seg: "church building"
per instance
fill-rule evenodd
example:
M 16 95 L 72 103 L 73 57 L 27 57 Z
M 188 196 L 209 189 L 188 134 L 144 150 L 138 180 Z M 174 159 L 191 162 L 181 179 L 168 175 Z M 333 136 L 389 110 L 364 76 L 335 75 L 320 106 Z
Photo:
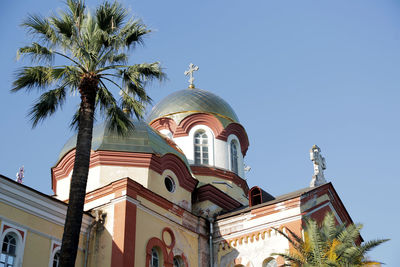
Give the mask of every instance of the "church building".
M 220 97 L 208 91 L 194 87 L 192 72 L 197 69 L 192 65 L 187 73 L 191 75 L 189 88 L 174 92 L 155 105 L 145 121 L 134 121 L 135 129 L 126 136 L 120 136 L 104 123 L 94 127 L 84 215 L 76 266 L 105 267 L 129 267 L 275 267 L 284 264 L 283 258 L 274 256 L 273 252 L 284 252 L 290 249 L 288 240 L 274 229 L 279 229 L 284 232 L 289 229 L 301 236 L 303 220 L 307 217 L 322 219 L 327 211 L 333 212 L 339 223 L 350 224 L 352 220 L 331 183 L 325 181 L 323 173 L 325 162 L 317 146 L 313 146 L 310 153 L 314 166 L 314 176 L 309 187 L 277 197 L 259 187 L 249 188 L 245 178 L 246 172 L 244 159 L 251 143 L 245 129 L 231 106 Z M 56 163 L 51 170 L 51 186 L 55 195 L 44 194 L 4 176 L 0 176 L 0 241 L 2 245 L 0 266 L 42 266 L 57 267 L 75 154 L 76 135 L 64 144 Z

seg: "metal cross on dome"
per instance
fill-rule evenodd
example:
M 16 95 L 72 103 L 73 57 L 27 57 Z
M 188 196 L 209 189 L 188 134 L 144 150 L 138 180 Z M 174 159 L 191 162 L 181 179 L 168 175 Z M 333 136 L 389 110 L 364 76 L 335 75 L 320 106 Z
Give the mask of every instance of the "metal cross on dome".
M 184 75 L 188 76 L 189 74 L 189 78 L 190 77 L 188 81 L 189 81 L 189 88 L 195 88 L 194 83 L 193 85 L 194 80 L 193 73 L 194 71 L 198 71 L 199 69 L 199 67 L 194 65 L 195 64 L 191 63 L 189 65 L 189 70 L 186 70 L 184 73 Z

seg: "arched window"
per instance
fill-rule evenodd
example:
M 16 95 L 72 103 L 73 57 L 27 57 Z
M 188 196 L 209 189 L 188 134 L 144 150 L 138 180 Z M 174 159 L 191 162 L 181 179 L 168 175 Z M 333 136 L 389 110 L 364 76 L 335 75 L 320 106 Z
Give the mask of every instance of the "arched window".
M 231 141 L 230 148 L 231 164 L 231 168 L 232 172 L 236 173 L 237 175 L 238 171 L 238 156 L 237 143 L 235 141 Z
M 265 260 L 264 261 L 262 266 L 265 267 L 277 267 L 277 261 L 273 258 L 269 258 Z
M 54 255 L 53 259 L 53 263 L 52 266 L 55 267 L 59 267 L 60 254 L 60 250 L 58 250 Z
M 182 267 L 184 266 L 182 258 L 179 256 L 175 256 L 173 259 L 173 267 Z
M 0 266 L 5 267 L 11 267 L 15 266 L 16 262 L 17 242 L 16 236 L 12 234 L 7 234 L 3 239 L 1 255 L 0 256 Z
M 158 252 L 156 248 L 152 248 L 151 252 L 151 256 L 150 267 L 157 267 L 161 266 L 159 265 L 160 259 L 159 261 L 159 256 Z
M 194 152 L 195 164 L 203 164 L 207 165 L 209 164 L 208 143 L 208 137 L 204 130 L 200 130 L 195 133 L 194 138 Z

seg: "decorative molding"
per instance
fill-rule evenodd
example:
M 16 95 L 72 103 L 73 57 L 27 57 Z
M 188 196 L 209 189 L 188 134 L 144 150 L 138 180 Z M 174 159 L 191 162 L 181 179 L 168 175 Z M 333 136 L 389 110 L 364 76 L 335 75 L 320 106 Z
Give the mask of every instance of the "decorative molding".
M 246 155 L 249 145 L 249 140 L 246 132 L 243 126 L 238 123 L 230 123 L 220 134 L 216 135 L 217 137 L 215 138 L 225 141 L 228 139 L 229 135 L 234 134 L 239 140 L 243 157 Z
M 162 240 L 168 249 L 172 250 L 175 245 L 176 242 L 174 233 L 173 232 L 171 228 L 167 227 L 165 227 L 162 231 Z M 168 246 L 166 243 L 164 239 L 164 233 L 168 233 L 169 234 L 171 239 L 171 242 Z
M 173 262 L 169 260 L 168 253 L 165 245 L 164 242 L 159 239 L 155 237 L 154 237 L 150 239 L 149 240 L 146 246 L 146 266 L 150 266 L 150 263 L 152 254 L 152 250 L 154 247 L 158 247 L 162 254 L 163 254 L 164 264 L 165 267 L 172 267 L 172 264 Z
M 217 188 L 210 184 L 206 184 L 198 188 L 197 189 L 195 193 L 194 198 L 196 202 L 200 202 L 208 200 L 212 202 L 227 211 L 238 208 L 242 206 L 242 204 L 231 197 Z
M 65 218 L 67 210 L 67 204 L 52 197 L 39 192 L 27 186 L 23 185 L 3 176 L 0 176 L 0 202 L 2 202 L 13 207 L 58 225 L 64 225 Z M 84 214 L 82 222 L 81 232 L 85 232 L 91 221 L 91 216 Z
M 252 232 L 240 235 L 233 238 L 221 240 L 217 242 L 218 246 L 218 252 L 222 250 L 231 250 L 238 246 L 243 244 L 252 243 L 270 238 L 273 236 L 271 235 L 279 236 L 280 234 L 273 228 L 267 228 L 261 230 Z M 287 227 L 283 225 L 277 228 L 282 232 L 286 233 L 287 231 Z M 283 235 L 282 238 L 284 238 Z
M 174 138 L 178 137 L 187 136 L 192 128 L 197 125 L 205 125 L 209 127 L 213 132 L 217 139 L 227 141 L 229 135 L 234 134 L 239 140 L 241 148 L 242 155 L 245 156 L 249 146 L 249 140 L 246 132 L 244 128 L 241 124 L 232 121 L 229 125 L 224 128 L 221 122 L 213 115 L 206 113 L 195 113 L 185 118 L 177 125 L 173 119 L 164 117 L 155 120 L 150 123 L 150 126 L 159 131 L 163 129 L 167 129 L 172 133 Z
M 160 132 L 160 131 L 164 129 L 168 130 L 173 134 L 175 133 L 177 126 L 176 122 L 172 119 L 163 117 L 164 118 L 161 118 L 151 122 L 149 125 L 154 129 Z
M 214 167 L 200 166 L 192 165 L 191 168 L 192 172 L 196 175 L 199 175 L 216 177 L 230 181 L 231 181 L 241 188 L 243 189 L 245 195 L 249 194 L 248 193 L 249 188 L 247 183 L 245 179 L 240 178 L 237 174 L 228 170 L 221 169 Z
M 142 153 L 128 152 L 112 151 L 100 150 L 91 152 L 89 169 L 98 166 L 109 166 L 132 167 L 136 167 L 149 168 L 155 171 L 161 175 L 164 170 L 169 169 L 176 174 L 180 186 L 190 192 L 194 190 L 198 182 L 197 180 L 193 178 L 188 168 L 177 155 L 168 153 L 160 157 L 154 154 Z M 72 172 L 75 158 L 75 149 L 73 149 L 62 158 L 56 166 L 51 169 L 52 175 L 52 181 L 53 191 L 56 192 L 57 181 L 67 177 Z
M 197 125 L 205 125 L 209 127 L 213 132 L 215 136 L 218 136 L 223 130 L 224 129 L 222 124 L 215 116 L 205 113 L 197 113 L 192 115 L 188 116 L 181 121 L 173 134 L 174 138 L 178 137 L 187 136 L 192 128 Z
M 229 240 L 239 238 L 246 235 L 251 235 L 257 232 L 264 231 L 269 228 L 273 228 L 276 226 L 284 226 L 289 224 L 293 225 L 292 224 L 297 221 L 301 224 L 302 216 L 301 214 L 290 216 L 285 216 L 284 218 L 276 219 L 272 221 L 268 220 L 266 221 L 262 221 L 255 225 L 250 226 L 250 227 L 232 231 L 227 231 L 233 226 L 229 225 L 219 226 L 220 222 L 217 220 L 218 225 L 215 228 L 215 233 L 219 233 L 214 235 L 214 244 L 224 240 Z M 235 224 L 235 221 L 233 225 L 242 225 L 247 220 L 243 220 Z
M 149 239 L 146 246 L 146 266 L 150 266 L 150 264 L 152 248 L 157 247 L 160 249 L 163 254 L 164 264 L 165 267 L 173 267 L 173 257 L 174 259 L 173 249 L 175 245 L 175 237 L 172 230 L 170 228 L 166 227 L 162 230 L 161 237 L 162 235 L 162 241 L 158 238 L 154 237 Z M 171 236 L 171 244 L 169 245 L 166 244 L 163 237 L 164 232 L 168 232 Z
M 173 203 L 161 196 L 146 188 L 142 185 L 135 181 L 129 178 L 123 178 L 113 182 L 108 185 L 86 194 L 85 203 L 88 203 L 97 199 L 104 197 L 108 195 L 113 194 L 115 199 L 123 196 L 123 192 L 125 189 L 126 193 L 125 194 L 133 199 L 137 199 L 137 196 L 143 197 L 143 198 L 164 209 L 169 211 L 178 216 L 182 218 L 184 214 L 188 215 L 191 214 L 194 218 L 195 216 L 188 211 L 181 207 Z

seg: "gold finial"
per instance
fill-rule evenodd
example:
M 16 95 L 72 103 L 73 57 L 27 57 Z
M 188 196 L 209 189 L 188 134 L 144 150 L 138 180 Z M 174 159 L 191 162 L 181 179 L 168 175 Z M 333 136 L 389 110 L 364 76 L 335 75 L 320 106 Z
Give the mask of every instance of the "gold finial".
M 199 67 L 194 65 L 195 64 L 191 63 L 189 65 L 189 70 L 185 71 L 184 74 L 185 75 L 190 77 L 188 81 L 189 81 L 189 88 L 194 89 L 195 87 L 193 83 L 194 79 L 193 74 L 193 72 L 199 70 Z

